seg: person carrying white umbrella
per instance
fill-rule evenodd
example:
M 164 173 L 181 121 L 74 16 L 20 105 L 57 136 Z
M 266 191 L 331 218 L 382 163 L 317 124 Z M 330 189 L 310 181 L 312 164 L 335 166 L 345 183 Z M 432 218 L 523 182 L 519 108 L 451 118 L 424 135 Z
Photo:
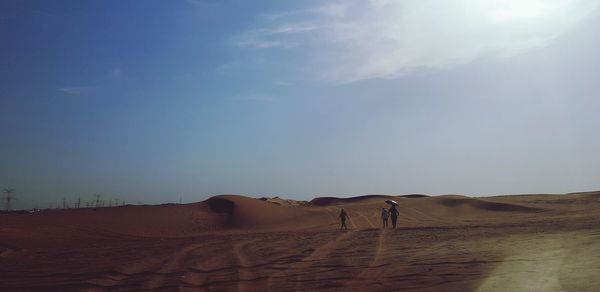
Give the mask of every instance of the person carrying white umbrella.
M 397 224 L 397 220 L 399 213 L 396 207 L 398 204 L 396 201 L 392 200 L 386 200 L 386 203 L 390 204 L 391 206 L 388 211 L 389 214 L 392 222 L 392 226 L 395 230 Z

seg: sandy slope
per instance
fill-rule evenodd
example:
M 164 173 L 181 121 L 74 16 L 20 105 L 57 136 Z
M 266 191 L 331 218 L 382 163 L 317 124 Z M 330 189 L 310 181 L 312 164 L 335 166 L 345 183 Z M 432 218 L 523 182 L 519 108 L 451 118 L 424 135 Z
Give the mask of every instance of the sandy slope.
M 386 196 L 366 196 L 346 199 L 318 198 L 307 204 L 280 199 L 260 200 L 231 195 L 217 196 L 203 202 L 183 205 L 137 206 L 40 212 L 35 214 L 0 214 L 0 290 L 7 290 L 201 290 L 273 291 L 292 290 L 350 290 L 482 291 L 600 291 L 600 231 L 600 193 L 581 193 L 565 195 L 533 195 L 472 198 L 461 196 L 424 197 L 420 196 L 392 197 L 400 203 L 399 229 L 380 229 L 379 211 Z M 350 214 L 349 231 L 339 231 L 336 217 L 343 206 Z

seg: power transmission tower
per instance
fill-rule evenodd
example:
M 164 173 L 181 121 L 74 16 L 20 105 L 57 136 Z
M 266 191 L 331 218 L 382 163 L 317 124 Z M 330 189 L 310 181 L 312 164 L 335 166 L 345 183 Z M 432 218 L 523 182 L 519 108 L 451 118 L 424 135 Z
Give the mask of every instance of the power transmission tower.
M 94 196 L 96 199 L 96 208 L 100 206 L 100 199 L 101 195 L 99 194 L 94 194 Z
M 63 209 L 66 209 L 66 197 L 63 197 L 63 204 L 62 202 L 63 206 Z
M 11 201 L 17 199 L 12 195 L 15 193 L 16 189 L 7 189 L 5 188 L 2 192 L 4 195 L 4 197 L 2 198 L 5 202 L 5 207 L 6 211 L 12 210 Z
M 77 203 L 77 208 L 80 208 L 81 204 L 81 199 L 79 196 Z

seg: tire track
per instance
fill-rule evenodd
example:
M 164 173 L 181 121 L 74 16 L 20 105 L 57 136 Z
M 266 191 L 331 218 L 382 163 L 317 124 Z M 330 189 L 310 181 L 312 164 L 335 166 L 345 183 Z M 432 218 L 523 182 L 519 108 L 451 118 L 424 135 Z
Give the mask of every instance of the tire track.
M 438 222 L 443 221 L 443 220 L 439 218 L 421 211 L 413 207 L 405 207 L 407 206 L 401 208 L 407 213 L 412 213 L 414 217 L 415 216 L 419 216 L 419 219 L 411 217 L 413 216 L 407 216 L 411 218 L 411 221 L 429 221 Z
M 301 290 L 299 286 L 303 280 L 303 274 L 302 272 L 317 262 L 327 259 L 328 255 L 335 251 L 341 241 L 345 240 L 356 232 L 357 230 L 349 231 L 337 236 L 333 239 L 319 246 L 307 256 L 301 259 L 299 262 L 291 263 L 287 269 L 269 276 L 267 283 L 267 291 L 277 291 L 283 289 L 273 289 L 273 279 L 278 278 L 283 278 L 284 282 L 290 282 L 290 278 L 295 274 L 294 282 L 296 282 L 295 290 Z
M 371 228 L 376 228 L 376 226 L 371 222 L 372 221 L 367 218 L 369 217 L 367 217 L 363 214 L 362 213 L 357 211 L 358 212 L 354 212 L 356 213 L 361 217 L 369 224 Z
M 355 281 L 349 286 L 362 287 L 366 289 L 369 284 L 364 281 L 368 280 L 371 283 L 375 282 L 381 277 L 383 273 L 379 272 L 376 276 L 371 275 L 377 271 L 373 270 L 382 266 L 380 263 L 380 259 L 382 255 L 385 251 L 384 244 L 385 238 L 388 231 L 387 229 L 380 229 L 378 237 L 377 248 L 374 255 L 372 260 L 365 269 L 364 269 L 355 277 Z
M 258 239 L 244 241 L 234 244 L 233 249 L 233 254 L 235 255 L 238 266 L 238 281 L 237 285 L 238 291 L 266 291 L 266 284 L 257 286 L 248 287 L 248 284 L 257 284 L 253 281 L 258 278 L 255 273 L 251 271 L 252 267 L 252 263 L 250 259 L 246 256 L 246 252 L 243 251 L 247 246 L 252 244 L 258 241 Z
M 157 289 L 164 285 L 165 281 L 168 279 L 166 275 L 171 275 L 176 272 L 181 272 L 182 261 L 191 253 L 196 249 L 201 248 L 201 244 L 192 244 L 183 248 L 174 254 L 170 260 L 158 271 L 145 283 L 141 286 L 145 289 Z
M 301 270 L 305 269 L 311 266 L 313 262 L 314 262 L 326 259 L 328 255 L 332 253 L 338 246 L 340 242 L 351 236 L 351 235 L 357 231 L 355 230 L 343 234 L 338 236 L 333 240 L 321 246 L 314 251 L 306 258 L 301 261 L 297 268 Z M 296 284 L 295 291 L 301 291 L 301 287 L 299 287 L 303 280 L 303 274 L 298 272 L 295 280 Z

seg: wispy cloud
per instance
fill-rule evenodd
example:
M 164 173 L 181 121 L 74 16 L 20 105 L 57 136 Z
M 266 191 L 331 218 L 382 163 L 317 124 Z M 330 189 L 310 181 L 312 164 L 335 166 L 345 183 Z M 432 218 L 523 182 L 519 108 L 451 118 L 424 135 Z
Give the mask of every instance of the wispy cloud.
M 244 93 L 240 94 L 230 99 L 232 100 L 243 101 L 269 102 L 271 102 L 275 100 L 274 96 L 268 94 L 256 92 L 252 92 L 248 93 Z
M 238 61 L 230 61 L 217 65 L 214 70 L 217 74 L 221 75 L 225 75 L 231 73 L 231 72 L 235 72 L 240 69 L 241 65 L 242 64 Z
M 122 70 L 119 68 L 115 68 L 111 70 L 110 71 L 108 75 L 110 76 L 108 77 L 114 78 L 116 79 L 121 77 L 122 75 Z
M 95 89 L 95 87 L 83 86 L 78 86 L 74 87 L 62 87 L 57 89 L 57 91 L 71 95 L 84 95 L 92 93 Z
M 295 36 L 299 34 L 314 32 L 323 28 L 321 24 L 313 22 L 290 22 L 267 28 L 263 28 L 254 30 L 250 30 L 240 35 L 235 36 L 232 40 L 236 46 L 244 48 L 256 48 L 260 49 L 271 48 L 292 48 L 297 46 L 297 42 L 291 40 L 290 36 Z
M 203 5 L 213 5 L 219 3 L 217 2 L 222 2 L 222 0 L 185 0 L 186 3 L 193 6 L 200 7 Z
M 241 35 L 236 36 L 232 38 L 232 42 L 238 47 L 243 48 L 254 48 L 258 49 L 275 48 L 291 48 L 297 45 L 293 42 L 281 40 L 274 40 L 275 36 L 271 33 L 266 32 L 266 30 L 256 30 L 254 31 L 248 31 Z
M 320 72 L 319 79 L 334 83 L 346 83 L 375 78 L 391 79 L 425 70 L 450 68 L 481 59 L 500 59 L 547 46 L 555 39 L 583 23 L 600 4 L 598 0 L 467 0 L 447 1 L 425 0 L 406 0 L 402 1 L 386 0 L 347 0 L 342 1 L 331 1 L 326 5 L 314 6 L 299 10 L 278 12 L 265 17 L 262 25 L 251 28 L 234 38 L 235 45 L 241 48 L 264 49 L 283 49 L 298 48 L 299 54 L 303 54 L 314 72 Z
M 272 83 L 273 85 L 282 86 L 291 86 L 292 84 L 292 83 L 284 81 L 273 81 Z

